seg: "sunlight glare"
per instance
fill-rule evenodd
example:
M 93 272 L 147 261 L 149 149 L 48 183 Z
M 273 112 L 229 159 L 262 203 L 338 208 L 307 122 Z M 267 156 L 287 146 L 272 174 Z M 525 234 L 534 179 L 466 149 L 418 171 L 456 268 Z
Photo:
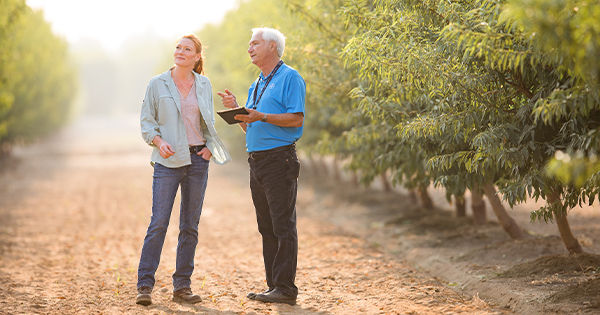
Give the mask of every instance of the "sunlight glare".
M 98 41 L 107 49 L 113 51 L 117 50 L 124 41 L 136 35 L 150 33 L 166 39 L 175 38 L 199 30 L 206 24 L 220 22 L 226 12 L 236 7 L 240 0 L 174 0 L 168 1 L 156 0 L 27 0 L 27 4 L 34 9 L 42 9 L 46 20 L 51 24 L 54 32 L 64 37 L 71 43 L 85 39 L 92 39 Z

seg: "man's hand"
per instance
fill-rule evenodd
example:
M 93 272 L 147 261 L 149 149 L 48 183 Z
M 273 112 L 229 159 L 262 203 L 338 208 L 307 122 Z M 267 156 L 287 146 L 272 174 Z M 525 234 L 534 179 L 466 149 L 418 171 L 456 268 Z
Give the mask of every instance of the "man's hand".
M 219 92 L 217 93 L 221 98 L 222 103 L 225 107 L 230 108 L 234 108 L 239 107 L 236 100 L 235 95 L 232 93 L 227 89 L 225 89 L 225 92 Z
M 212 155 L 211 151 L 206 147 L 205 147 L 200 151 L 196 153 L 196 154 L 200 156 L 205 160 L 207 160 L 207 161 L 211 159 Z
M 265 114 L 249 108 L 245 109 L 250 113 L 246 115 L 243 115 L 239 114 L 234 116 L 234 118 L 241 121 L 245 123 L 251 123 L 262 119 L 265 115 Z
M 169 143 L 168 143 L 159 136 L 155 136 L 153 140 L 154 145 L 159 149 L 159 153 L 162 157 L 166 159 L 175 154 L 175 152 L 172 148 Z

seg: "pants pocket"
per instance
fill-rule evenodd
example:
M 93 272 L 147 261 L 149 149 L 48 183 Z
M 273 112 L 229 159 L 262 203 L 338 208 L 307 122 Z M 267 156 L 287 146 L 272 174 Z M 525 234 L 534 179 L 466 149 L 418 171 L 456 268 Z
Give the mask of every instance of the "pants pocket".
M 292 180 L 296 180 L 297 179 L 299 175 L 300 165 L 299 161 L 295 153 L 291 151 L 289 155 L 286 159 L 287 169 L 287 174 L 288 178 Z

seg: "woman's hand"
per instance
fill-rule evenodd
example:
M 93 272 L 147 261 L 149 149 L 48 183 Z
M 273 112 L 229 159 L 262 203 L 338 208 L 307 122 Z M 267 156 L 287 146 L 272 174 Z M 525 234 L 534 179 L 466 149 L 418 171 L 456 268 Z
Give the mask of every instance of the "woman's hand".
M 159 153 L 162 157 L 166 159 L 175 154 L 175 152 L 172 148 L 171 145 L 164 140 L 159 136 L 155 136 L 153 140 L 154 145 L 159 149 Z
M 200 151 L 196 153 L 196 154 L 200 156 L 205 160 L 207 160 L 207 161 L 211 159 L 212 155 L 211 151 L 206 147 L 205 147 Z

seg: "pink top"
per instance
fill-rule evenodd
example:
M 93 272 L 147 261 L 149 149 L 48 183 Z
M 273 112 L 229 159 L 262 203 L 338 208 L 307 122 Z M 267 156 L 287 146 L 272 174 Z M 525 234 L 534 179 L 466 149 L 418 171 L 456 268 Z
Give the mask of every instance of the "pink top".
M 200 121 L 201 117 L 198 105 L 198 101 L 194 82 L 190 90 L 190 91 L 186 97 L 181 97 L 181 104 L 182 108 L 183 120 L 186 131 L 188 143 L 190 146 L 197 145 L 201 145 L 206 143 L 201 126 Z

